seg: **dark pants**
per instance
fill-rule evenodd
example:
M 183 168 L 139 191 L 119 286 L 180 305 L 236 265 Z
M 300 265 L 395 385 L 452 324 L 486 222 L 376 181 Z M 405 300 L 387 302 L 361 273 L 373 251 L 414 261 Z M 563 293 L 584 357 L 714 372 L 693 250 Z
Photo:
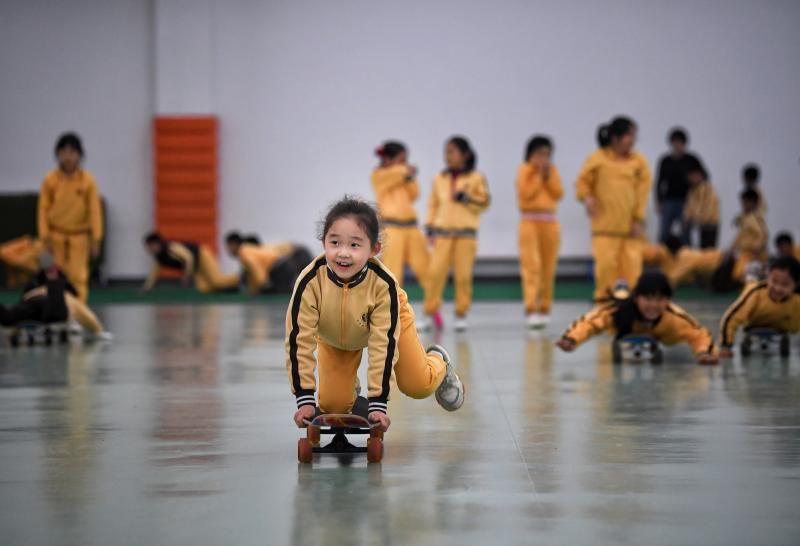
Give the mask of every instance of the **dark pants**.
M 64 286 L 63 282 L 48 283 L 48 290 L 47 294 L 23 300 L 11 307 L 0 306 L 0 326 L 11 327 L 26 322 L 34 322 L 53 323 L 66 321 L 68 317 L 68 311 L 64 294 Z
M 659 239 L 661 243 L 665 243 L 667 238 L 672 232 L 673 225 L 677 222 L 681 222 L 684 208 L 684 200 L 665 200 L 660 202 L 660 226 Z
M 277 262 L 270 271 L 270 281 L 265 293 L 290 293 L 294 290 L 294 285 L 300 272 L 313 260 L 313 257 L 305 247 L 297 246 L 293 252 Z
M 699 227 L 700 241 L 700 249 L 716 248 L 718 239 L 718 225 L 704 225 Z
M 718 239 L 718 225 L 701 225 L 697 226 L 693 224 L 683 224 L 683 240 L 686 245 L 693 246 L 692 236 L 695 226 L 699 233 L 699 246 L 701 249 L 716 248 Z

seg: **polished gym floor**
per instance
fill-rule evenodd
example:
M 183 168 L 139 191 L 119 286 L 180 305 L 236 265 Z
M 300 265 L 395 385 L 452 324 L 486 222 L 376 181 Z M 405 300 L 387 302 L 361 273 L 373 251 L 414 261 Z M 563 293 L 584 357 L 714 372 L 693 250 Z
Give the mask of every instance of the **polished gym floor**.
M 530 336 L 523 325 L 519 303 L 477 303 L 471 315 L 471 331 L 460 336 L 447 329 L 439 340 L 451 350 L 467 387 L 467 403 L 459 413 L 447 414 L 432 399 L 414 402 L 395 390 L 383 464 L 368 466 L 363 455 L 352 460 L 323 457 L 310 466 L 297 465 L 296 445 L 301 433 L 291 422 L 294 405 L 284 369 L 283 336 L 284 303 L 195 305 L 105 305 L 96 308 L 115 338 L 112 343 L 11 349 L 3 340 L 0 349 L 0 543 L 11 545 L 73 545 L 454 544 L 609 544 L 800 545 L 800 351 L 795 340 L 791 359 L 757 356 L 715 367 L 698 367 L 685 347 L 667 348 L 664 365 L 611 364 L 609 337 L 601 337 L 569 355 L 554 349 L 551 340 L 588 306 L 578 302 L 557 303 L 550 331 Z M 686 305 L 711 327 L 716 324 L 726 302 Z

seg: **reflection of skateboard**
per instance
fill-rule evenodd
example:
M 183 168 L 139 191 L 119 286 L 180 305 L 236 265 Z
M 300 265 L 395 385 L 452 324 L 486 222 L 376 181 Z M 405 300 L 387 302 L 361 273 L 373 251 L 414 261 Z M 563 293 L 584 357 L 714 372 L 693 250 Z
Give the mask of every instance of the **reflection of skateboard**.
M 780 330 L 768 328 L 751 328 L 745 330 L 743 339 L 740 346 L 741 355 L 746 357 L 752 354 L 754 344 L 759 347 L 763 354 L 768 354 L 774 347 L 777 343 L 779 353 L 781 357 L 788 357 L 790 354 L 790 339 L 787 332 Z
M 649 361 L 653 364 L 659 364 L 663 362 L 663 352 L 659 343 L 654 337 L 646 335 L 628 335 L 614 340 L 612 347 L 612 359 L 615 364 L 620 364 L 627 358 L 637 362 Z
M 368 463 L 381 462 L 383 454 L 383 432 L 373 423 L 369 422 L 366 418 L 352 414 L 322 414 L 310 421 L 306 420 L 307 430 L 307 437 L 298 439 L 298 461 L 307 464 L 311 464 L 314 453 L 344 454 L 367 453 Z M 354 435 L 369 435 L 366 447 L 353 446 L 347 439 L 347 434 Z M 319 446 L 322 434 L 333 435 L 331 442 L 323 447 Z
M 8 339 L 12 347 L 18 347 L 24 337 L 28 346 L 33 346 L 39 340 L 46 345 L 51 345 L 56 338 L 60 343 L 65 344 L 69 342 L 69 331 L 68 326 L 64 323 L 46 323 L 34 321 L 26 321 L 16 325 L 9 330 Z

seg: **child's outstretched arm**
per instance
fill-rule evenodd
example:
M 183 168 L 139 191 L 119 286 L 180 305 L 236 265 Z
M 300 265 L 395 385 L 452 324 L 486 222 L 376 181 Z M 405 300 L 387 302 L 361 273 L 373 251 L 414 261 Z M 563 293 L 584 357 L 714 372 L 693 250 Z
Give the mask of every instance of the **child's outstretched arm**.
M 295 395 L 298 411 L 295 415 L 295 421 L 299 426 L 303 426 L 302 418 L 313 416 L 316 406 L 316 360 L 314 353 L 317 344 L 316 339 L 319 317 L 319 296 L 318 285 L 314 281 L 317 269 L 316 263 L 305 270 L 304 274 L 297 284 L 287 311 L 285 348 L 286 352 L 286 365 L 292 393 Z
M 584 342 L 595 335 L 610 328 L 613 323 L 613 313 L 616 308 L 615 303 L 608 303 L 594 308 L 588 313 L 580 317 L 570 325 L 556 344 L 564 351 L 571 352 Z
M 766 289 L 766 283 L 762 282 L 745 289 L 738 299 L 732 304 L 722 317 L 720 327 L 720 356 L 726 358 L 730 358 L 733 354 L 732 348 L 734 343 L 737 330 L 741 327 L 747 325 L 749 315 L 755 304 L 758 292 Z
M 675 316 L 676 333 L 676 337 L 683 340 L 690 345 L 700 364 L 716 364 L 719 359 L 715 351 L 715 347 L 712 334 L 708 329 L 703 326 L 692 316 L 682 309 L 676 306 L 671 304 L 667 311 Z
M 378 293 L 376 299 L 377 303 L 369 316 L 370 335 L 368 343 L 368 383 L 369 417 L 371 421 L 380 423 L 384 432 L 390 424 L 387 415 L 391 375 L 393 368 L 399 357 L 398 346 L 401 325 L 399 319 L 399 295 L 396 281 L 382 269 L 376 267 L 375 272 L 384 282 L 377 285 Z

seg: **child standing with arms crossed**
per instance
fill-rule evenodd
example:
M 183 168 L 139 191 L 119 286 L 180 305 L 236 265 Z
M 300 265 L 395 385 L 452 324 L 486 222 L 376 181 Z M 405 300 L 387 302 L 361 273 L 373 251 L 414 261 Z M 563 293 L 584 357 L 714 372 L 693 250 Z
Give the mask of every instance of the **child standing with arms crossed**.
M 429 267 L 428 280 L 425 302 L 425 315 L 433 318 L 439 311 L 448 274 L 452 266 L 454 271 L 456 320 L 454 326 L 457 332 L 467 330 L 466 317 L 472 302 L 473 267 L 477 250 L 477 237 L 481 213 L 488 208 L 490 200 L 487 183 L 483 175 L 475 170 L 477 158 L 469 142 L 464 137 L 456 136 L 448 140 L 445 150 L 446 169 L 435 177 L 429 203 L 427 222 L 428 235 L 434 239 L 434 246 Z M 429 322 L 425 321 L 420 327 L 428 327 Z
M 521 215 L 519 226 L 520 269 L 527 322 L 530 328 L 542 328 L 548 324 L 553 292 L 560 239 L 560 226 L 555 215 L 556 204 L 564 196 L 559 171 L 551 164 L 552 142 L 547 137 L 535 136 L 527 144 L 525 162 L 519 168 L 517 176 L 517 189 L 518 203 Z
M 45 178 L 42 184 L 38 204 L 38 234 L 52 253 L 56 262 L 76 289 L 80 300 L 86 303 L 88 296 L 89 258 L 98 256 L 103 235 L 103 223 L 100 201 L 94 177 L 80 166 L 84 153 L 80 138 L 75 133 L 67 133 L 60 136 L 56 144 L 55 151 L 59 167 L 51 171 Z
M 419 284 L 424 290 L 429 258 L 427 244 L 424 234 L 417 226 L 417 215 L 413 205 L 419 194 L 419 187 L 416 179 L 417 167 L 408 164 L 408 151 L 404 144 L 394 141 L 387 141 L 376 150 L 376 154 L 380 159 L 380 165 L 372 172 L 371 181 L 384 227 L 385 243 L 381 256 L 381 261 L 395 277 L 399 285 L 403 286 L 404 266 L 409 264 Z
M 375 257 L 380 251 L 378 215 L 375 210 L 362 201 L 346 198 L 332 207 L 326 216 L 321 235 L 325 251 L 300 273 L 286 316 L 286 363 L 289 380 L 298 408 L 294 416 L 295 423 L 300 427 L 317 413 L 317 403 L 322 413 L 364 413 L 384 431 L 389 427 L 388 406 L 391 376 L 394 372 L 400 392 L 420 400 L 435 393 L 437 402 L 447 411 L 455 411 L 464 404 L 464 388 L 445 349 L 437 345 L 424 349 L 417 335 L 414 315 L 405 293 L 389 271 Z M 364 347 L 368 349 L 368 402 L 357 397 L 357 373 Z M 319 383 L 315 376 L 319 367 Z
M 644 156 L 634 150 L 637 133 L 637 125 L 625 116 L 614 119 L 608 127 L 609 146 L 594 151 L 584 163 L 576 182 L 576 196 L 585 206 L 592 225 L 592 248 L 594 260 L 595 299 L 603 299 L 618 280 L 625 280 L 629 287 L 634 285 L 642 270 L 642 237 L 648 196 L 652 183 L 649 166 Z

